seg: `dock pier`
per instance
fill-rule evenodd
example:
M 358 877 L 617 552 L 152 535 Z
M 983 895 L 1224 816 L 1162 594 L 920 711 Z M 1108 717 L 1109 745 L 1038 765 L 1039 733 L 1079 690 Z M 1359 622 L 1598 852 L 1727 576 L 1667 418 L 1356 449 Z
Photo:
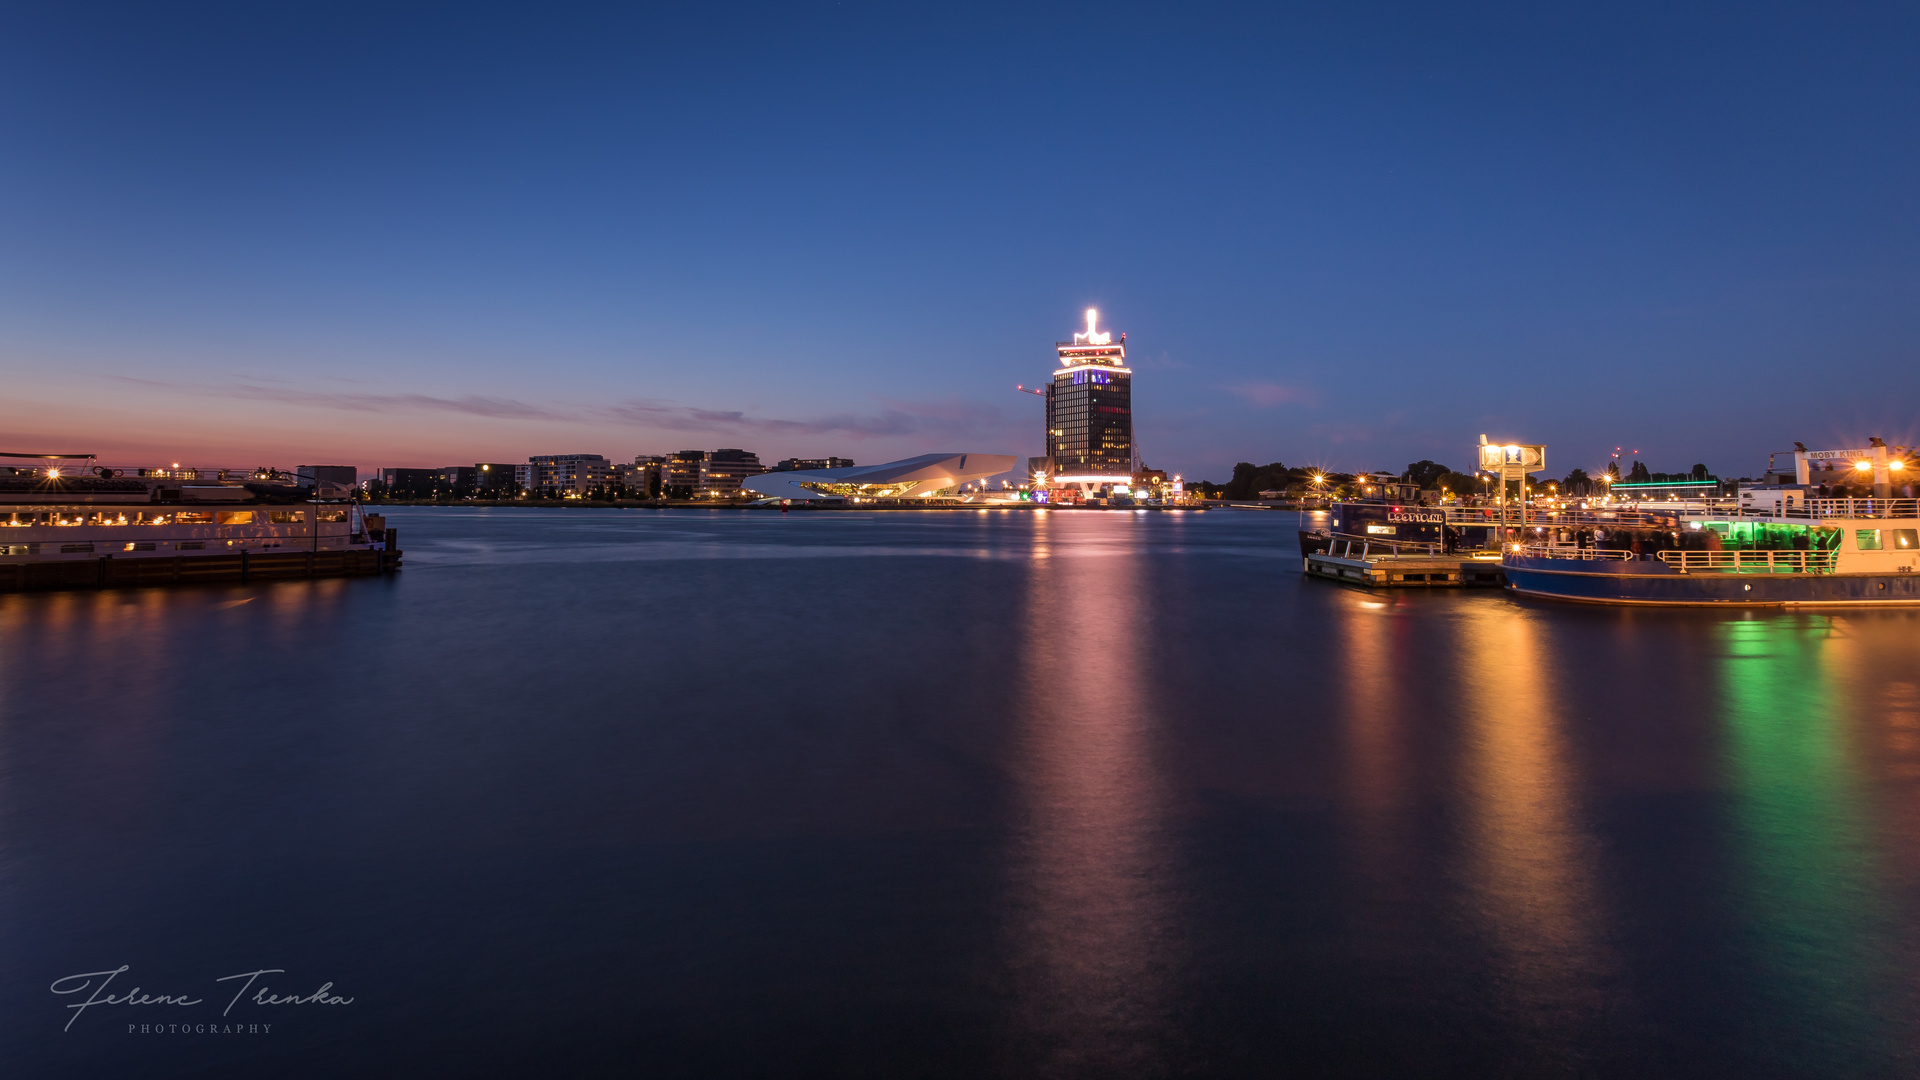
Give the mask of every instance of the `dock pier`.
M 1306 551 L 1303 557 L 1303 570 L 1310 576 L 1382 588 L 1413 587 L 1502 587 L 1506 579 L 1496 553 L 1492 559 L 1444 553 L 1437 544 L 1373 540 L 1360 537 L 1334 536 L 1323 549 Z

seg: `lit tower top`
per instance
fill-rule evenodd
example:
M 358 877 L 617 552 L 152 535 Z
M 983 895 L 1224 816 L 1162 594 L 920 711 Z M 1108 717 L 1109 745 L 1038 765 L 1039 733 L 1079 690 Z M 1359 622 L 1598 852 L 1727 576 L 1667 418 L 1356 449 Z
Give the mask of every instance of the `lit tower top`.
M 1125 371 L 1125 334 L 1121 333 L 1119 342 L 1115 343 L 1110 332 L 1097 331 L 1098 310 L 1090 308 L 1085 312 L 1087 329 L 1084 333 L 1076 332 L 1071 342 L 1056 343 L 1061 369 L 1092 365 Z
M 1046 392 L 1047 451 L 1057 473 L 1066 476 L 1131 476 L 1133 453 L 1130 389 L 1130 369 L 1126 368 L 1124 332 L 1116 342 L 1111 333 L 1097 330 L 1098 311 L 1087 309 L 1085 333 L 1075 332 L 1072 341 L 1056 343 L 1059 365 Z

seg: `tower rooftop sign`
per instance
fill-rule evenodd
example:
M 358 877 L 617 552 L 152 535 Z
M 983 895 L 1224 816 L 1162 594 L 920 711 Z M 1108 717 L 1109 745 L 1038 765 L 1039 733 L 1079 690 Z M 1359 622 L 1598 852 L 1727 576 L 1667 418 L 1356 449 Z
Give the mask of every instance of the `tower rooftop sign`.
M 1046 389 L 1046 457 L 1052 461 L 1048 472 L 1079 477 L 1132 477 L 1133 448 L 1130 371 L 1126 366 L 1125 336 L 1098 330 L 1098 309 L 1086 310 L 1086 331 L 1074 333 L 1071 341 L 1056 342 L 1059 365 Z
M 1076 333 L 1073 340 L 1075 344 L 1106 345 L 1111 342 L 1111 333 L 1105 332 L 1096 332 L 1096 327 L 1098 315 L 1097 309 L 1089 308 L 1086 312 L 1087 329 L 1085 333 Z
M 1057 342 L 1056 347 L 1061 369 L 1066 370 L 1088 366 L 1098 366 L 1103 369 L 1125 371 L 1125 333 L 1121 334 L 1117 343 L 1111 333 L 1097 330 L 1098 309 L 1088 309 L 1086 313 L 1087 331 L 1074 333 L 1071 341 Z

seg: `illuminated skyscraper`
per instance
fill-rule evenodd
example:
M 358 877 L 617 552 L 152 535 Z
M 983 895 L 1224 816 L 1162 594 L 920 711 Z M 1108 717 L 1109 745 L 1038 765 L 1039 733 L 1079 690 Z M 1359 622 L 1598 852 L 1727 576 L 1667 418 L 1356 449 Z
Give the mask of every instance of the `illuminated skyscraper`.
M 1097 309 L 1087 310 L 1087 332 L 1073 334 L 1073 341 L 1057 343 L 1059 366 L 1046 390 L 1047 453 L 1056 478 L 1067 482 L 1080 477 L 1129 478 L 1132 474 L 1134 444 L 1131 413 L 1130 372 L 1125 359 L 1125 333 L 1115 342 L 1110 333 L 1096 331 Z

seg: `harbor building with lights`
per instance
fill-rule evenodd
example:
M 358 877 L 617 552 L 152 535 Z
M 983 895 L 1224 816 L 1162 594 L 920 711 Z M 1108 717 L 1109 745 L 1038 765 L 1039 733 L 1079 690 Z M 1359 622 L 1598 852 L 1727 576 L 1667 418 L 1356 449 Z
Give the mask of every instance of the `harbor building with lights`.
M 1055 345 L 1059 365 L 1045 389 L 1046 456 L 1034 463 L 1034 473 L 1044 474 L 1048 484 L 1124 484 L 1131 481 L 1134 470 L 1134 446 L 1131 401 L 1131 371 L 1126 365 L 1125 333 L 1115 341 L 1111 333 L 1097 330 L 1098 310 L 1086 311 L 1087 330 Z
M 681 450 L 664 459 L 665 489 L 669 498 L 726 498 L 738 495 L 744 478 L 766 471 L 756 453 L 735 448 L 708 451 L 700 450 Z
M 968 483 L 979 483 L 1014 468 L 1017 460 L 1013 455 L 966 453 L 934 453 L 877 465 L 771 471 L 743 478 L 741 488 L 767 498 L 796 502 L 829 502 L 922 499 L 956 495 Z

